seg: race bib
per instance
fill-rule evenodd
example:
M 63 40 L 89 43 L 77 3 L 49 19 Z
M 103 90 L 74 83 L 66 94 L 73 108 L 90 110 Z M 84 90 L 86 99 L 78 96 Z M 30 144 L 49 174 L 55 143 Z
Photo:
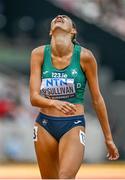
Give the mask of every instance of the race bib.
M 74 79 L 66 78 L 68 79 L 62 78 L 46 78 L 42 80 L 42 82 L 40 90 L 41 95 L 48 98 L 55 99 L 64 99 L 74 97 L 76 92 L 75 91 Z

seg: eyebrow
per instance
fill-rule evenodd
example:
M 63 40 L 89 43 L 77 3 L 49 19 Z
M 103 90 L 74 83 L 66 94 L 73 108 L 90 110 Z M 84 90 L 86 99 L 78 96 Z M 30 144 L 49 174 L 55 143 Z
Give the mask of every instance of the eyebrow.
M 70 18 L 67 16 L 67 15 L 62 15 L 62 17 Z

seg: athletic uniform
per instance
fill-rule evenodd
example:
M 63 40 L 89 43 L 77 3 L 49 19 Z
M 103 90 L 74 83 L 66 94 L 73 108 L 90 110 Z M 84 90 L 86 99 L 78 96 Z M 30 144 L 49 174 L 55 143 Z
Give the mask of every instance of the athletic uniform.
M 46 45 L 44 51 L 44 61 L 42 67 L 42 78 L 41 76 L 42 81 L 40 91 L 41 96 L 45 97 L 46 98 L 60 100 L 69 102 L 75 104 L 83 104 L 84 102 L 84 95 L 86 83 L 86 78 L 85 74 L 80 65 L 80 60 L 81 46 L 77 45 L 74 45 L 73 55 L 72 55 L 70 63 L 66 68 L 62 69 L 61 70 L 54 67 L 52 63 L 51 54 L 51 45 Z M 46 115 L 42 113 L 39 113 L 38 118 L 37 116 L 36 122 L 40 124 L 43 128 L 44 127 L 58 142 L 62 136 L 68 131 L 72 128 L 76 126 L 84 126 L 85 128 L 85 120 L 84 115 L 73 116 L 67 117 L 54 117 Z

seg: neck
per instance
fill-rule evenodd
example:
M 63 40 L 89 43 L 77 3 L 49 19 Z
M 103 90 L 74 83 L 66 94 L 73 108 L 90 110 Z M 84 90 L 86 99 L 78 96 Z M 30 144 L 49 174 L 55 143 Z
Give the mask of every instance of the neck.
M 58 56 L 62 57 L 67 55 L 71 53 L 73 50 L 73 43 L 71 41 L 71 36 L 68 35 L 70 34 L 63 32 L 65 33 L 56 33 L 56 35 L 53 35 L 51 41 L 52 53 L 54 56 Z

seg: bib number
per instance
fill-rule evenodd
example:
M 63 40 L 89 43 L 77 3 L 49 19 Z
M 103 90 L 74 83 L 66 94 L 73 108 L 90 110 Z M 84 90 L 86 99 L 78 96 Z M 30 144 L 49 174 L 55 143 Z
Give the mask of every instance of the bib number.
M 36 126 L 34 126 L 33 131 L 33 141 L 37 141 L 38 131 L 38 127 Z
M 85 137 L 86 137 L 84 132 L 80 130 L 79 135 L 80 139 L 80 143 L 84 145 L 85 147 Z

